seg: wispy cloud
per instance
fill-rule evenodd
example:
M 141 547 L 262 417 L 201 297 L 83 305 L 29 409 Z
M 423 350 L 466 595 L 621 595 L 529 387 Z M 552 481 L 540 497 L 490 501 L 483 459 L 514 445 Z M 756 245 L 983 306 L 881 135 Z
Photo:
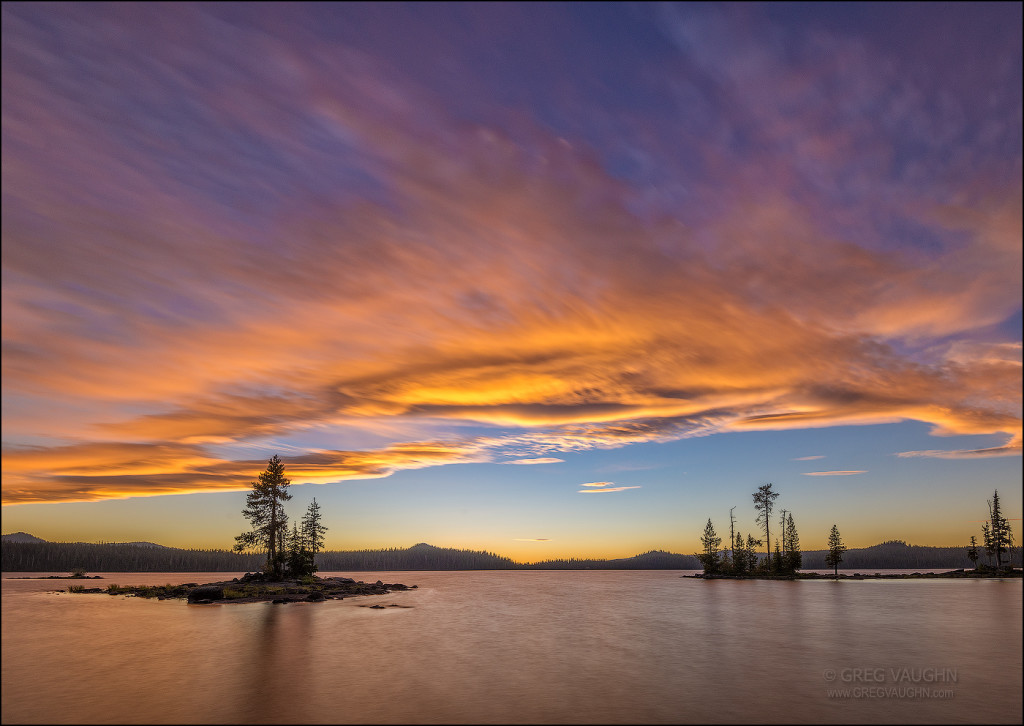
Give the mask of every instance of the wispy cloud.
M 514 538 L 513 542 L 514 541 L 523 542 L 547 542 L 552 541 L 548 538 Z
M 592 482 L 581 485 L 588 488 L 579 490 L 578 493 L 602 493 L 623 491 L 631 489 L 643 488 L 639 485 L 629 486 L 615 486 L 613 482 Z
M 895 455 L 904 458 L 931 458 L 954 459 L 967 459 L 1001 457 L 1008 456 L 1018 456 L 1022 454 L 1022 437 L 1018 435 L 1013 437 L 1005 444 L 1001 446 L 962 450 L 925 450 L 900 452 Z
M 502 462 L 502 464 L 525 465 L 536 465 L 556 463 L 561 463 L 566 460 L 554 457 L 540 457 L 538 458 L 528 458 Z
M 799 457 L 791 459 L 791 461 L 806 461 L 817 460 L 825 458 L 823 455 L 813 455 L 809 456 Z

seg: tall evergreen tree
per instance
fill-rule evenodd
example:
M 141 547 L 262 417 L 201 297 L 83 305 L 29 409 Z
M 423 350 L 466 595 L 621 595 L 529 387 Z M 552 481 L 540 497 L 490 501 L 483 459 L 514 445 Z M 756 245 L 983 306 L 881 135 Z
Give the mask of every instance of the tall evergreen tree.
M 291 495 L 287 490 L 291 481 L 284 476 L 284 467 L 276 453 L 269 461 L 266 470 L 260 474 L 257 481 L 252 483 L 253 490 L 247 495 L 246 506 L 241 512 L 249 521 L 252 529 L 235 537 L 234 551 L 241 552 L 251 549 L 267 551 L 265 570 L 279 579 L 283 573 L 285 542 L 287 534 L 287 517 L 283 508 L 283 502 L 291 499 Z
M 1013 538 L 1008 520 L 1001 513 L 1001 507 L 997 490 L 995 490 L 990 505 L 990 520 L 989 527 L 992 549 L 995 556 L 997 570 L 1002 568 L 1002 555 L 1007 552 L 1009 541 Z
M 829 536 L 828 543 L 829 551 L 826 553 L 825 560 L 826 565 L 834 567 L 834 573 L 837 578 L 838 575 L 838 565 L 843 561 L 843 554 L 847 548 L 842 542 L 841 537 L 836 525 L 834 523 Z
M 302 534 L 306 548 L 314 556 L 323 549 L 324 541 L 324 533 L 329 529 L 321 524 L 321 518 L 319 506 L 314 497 L 302 519 Z
M 788 514 L 784 529 L 783 541 L 785 544 L 784 567 L 790 571 L 795 571 L 801 569 L 803 562 L 799 538 L 791 512 Z
M 755 509 L 758 513 L 755 521 L 764 527 L 766 552 L 767 556 L 766 562 L 770 562 L 771 555 L 770 548 L 771 543 L 770 532 L 770 519 L 773 507 L 774 500 L 780 495 L 772 490 L 773 483 L 768 483 L 760 486 L 757 492 L 752 495 L 753 497 Z
M 702 552 L 697 555 L 704 569 L 705 574 L 716 574 L 720 571 L 719 546 L 722 540 L 717 534 L 709 517 L 704 532 L 701 538 Z

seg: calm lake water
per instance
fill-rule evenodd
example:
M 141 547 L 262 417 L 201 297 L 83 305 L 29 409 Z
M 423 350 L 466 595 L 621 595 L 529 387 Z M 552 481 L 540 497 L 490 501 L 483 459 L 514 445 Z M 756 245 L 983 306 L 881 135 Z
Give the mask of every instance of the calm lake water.
M 2 723 L 384 723 L 927 722 L 1020 723 L 1022 710 L 1022 580 L 922 581 L 707 581 L 680 578 L 681 571 L 487 571 L 469 572 L 320 573 L 420 586 L 413 591 L 324 603 L 201 605 L 98 595 L 52 594 L 76 581 L 7 579 L 37 573 L 4 573 L 2 584 Z M 86 586 L 205 582 L 228 579 L 242 573 L 110 573 Z M 376 603 L 412 606 L 379 610 L 359 606 Z

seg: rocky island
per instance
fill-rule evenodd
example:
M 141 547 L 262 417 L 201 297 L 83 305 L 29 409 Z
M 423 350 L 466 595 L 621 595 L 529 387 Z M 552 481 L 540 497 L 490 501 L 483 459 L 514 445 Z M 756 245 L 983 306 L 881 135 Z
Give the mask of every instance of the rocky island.
M 275 580 L 262 573 L 248 573 L 240 578 L 206 584 L 188 583 L 179 585 L 147 586 L 121 586 L 113 583 L 106 588 L 87 588 L 83 586 L 69 586 L 66 592 L 78 594 L 100 593 L 147 598 L 168 599 L 184 599 L 193 604 L 272 602 L 278 604 L 297 602 L 319 602 L 363 595 L 384 595 L 392 592 L 416 589 L 416 585 L 408 586 L 398 583 L 367 583 L 344 577 L 327 577 L 307 576 L 302 578 Z M 376 604 L 373 608 L 384 608 Z

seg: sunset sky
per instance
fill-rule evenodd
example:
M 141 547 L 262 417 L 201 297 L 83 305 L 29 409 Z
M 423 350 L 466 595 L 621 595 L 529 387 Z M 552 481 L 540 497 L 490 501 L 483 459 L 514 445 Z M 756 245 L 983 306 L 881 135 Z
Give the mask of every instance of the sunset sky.
M 754 529 L 753 491 L 772 481 L 808 549 L 823 548 L 833 522 L 853 548 L 896 538 L 923 545 L 963 545 L 980 527 L 995 488 L 1021 540 L 1022 60 L 1021 3 L 519 4 L 49 4 L 3 2 L 3 41 L 3 528 L 57 541 L 151 541 L 181 547 L 227 548 L 244 528 L 245 490 L 277 453 L 293 483 L 288 512 L 297 519 L 315 495 L 325 517 L 328 549 L 403 547 L 419 542 L 492 551 L 525 561 L 564 556 L 621 557 L 655 549 L 693 553 L 707 517 L 727 533 L 731 506 L 743 533 Z

